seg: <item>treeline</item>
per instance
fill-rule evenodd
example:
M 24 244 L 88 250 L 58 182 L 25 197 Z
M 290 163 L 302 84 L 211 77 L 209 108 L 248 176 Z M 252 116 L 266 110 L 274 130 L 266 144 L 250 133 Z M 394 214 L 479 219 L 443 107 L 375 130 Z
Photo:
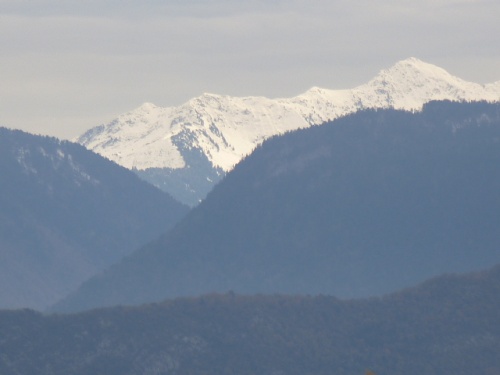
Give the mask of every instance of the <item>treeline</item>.
M 432 280 L 418 287 L 382 298 L 344 301 L 329 296 L 242 296 L 231 293 L 179 299 L 137 307 L 117 307 L 70 315 L 44 315 L 31 311 L 5 311 L 0 313 L 0 374 L 76 375 L 85 374 L 127 375 L 138 374 L 236 374 L 343 375 L 364 374 L 367 369 L 383 375 L 492 375 L 500 373 L 500 266 L 489 271 L 462 276 L 447 276 Z

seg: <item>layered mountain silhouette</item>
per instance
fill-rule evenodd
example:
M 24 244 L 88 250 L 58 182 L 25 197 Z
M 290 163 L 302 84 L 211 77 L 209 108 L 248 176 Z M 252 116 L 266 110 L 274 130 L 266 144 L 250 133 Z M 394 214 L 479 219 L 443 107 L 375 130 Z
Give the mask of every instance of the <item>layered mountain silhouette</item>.
M 193 206 L 199 203 L 220 179 L 265 139 L 278 134 L 323 123 L 356 111 L 369 108 L 391 108 L 413 110 L 420 110 L 423 104 L 433 100 L 476 101 L 500 101 L 500 81 L 485 85 L 465 81 L 448 73 L 443 69 L 415 58 L 408 58 L 381 72 L 369 82 L 350 90 L 332 90 L 315 87 L 302 94 L 292 98 L 234 97 L 212 94 L 204 94 L 187 102 L 181 106 L 164 108 L 148 103 L 120 116 L 108 124 L 92 128 L 77 138 L 77 142 L 98 153 L 136 172 L 139 176 L 173 195 L 176 199 Z
M 241 296 L 232 294 L 203 296 L 199 298 L 179 299 L 138 307 L 100 309 L 80 314 L 46 316 L 30 311 L 0 311 L 0 373 L 5 374 L 75 375 L 94 374 L 119 375 L 154 374 L 235 374 L 346 375 L 372 373 L 390 375 L 444 375 L 497 374 L 500 370 L 500 267 L 473 274 L 440 277 L 413 288 L 379 299 L 344 301 L 328 296 Z
M 139 178 L 130 171 L 74 143 L 60 141 L 54 138 L 37 136 L 0 127 L 0 308 L 28 307 L 42 309 L 54 303 L 78 286 L 82 282 L 169 229 L 187 212 L 188 208 Z
M 79 290 L 55 306 L 57 311 L 75 311 L 101 306 L 159 301 L 170 297 L 199 295 L 212 292 L 326 294 L 346 298 L 380 295 L 413 285 L 429 277 L 447 272 L 462 272 L 490 266 L 500 261 L 500 104 L 476 103 L 432 102 L 416 113 L 393 109 L 360 111 L 321 126 L 313 127 L 270 139 L 244 160 L 174 229 L 157 241 L 144 247 L 105 272 L 83 284 Z

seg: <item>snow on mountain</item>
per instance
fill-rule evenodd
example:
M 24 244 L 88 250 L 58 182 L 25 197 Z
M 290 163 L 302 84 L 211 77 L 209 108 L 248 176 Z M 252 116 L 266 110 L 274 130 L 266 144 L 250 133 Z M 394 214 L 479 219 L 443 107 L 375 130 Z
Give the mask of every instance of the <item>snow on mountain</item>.
M 486 90 L 494 95 L 499 92 L 500 92 L 500 80 L 498 81 L 493 83 L 487 84 L 485 86 Z
M 171 118 L 172 108 L 162 108 L 150 103 L 146 103 L 136 109 L 122 115 L 107 125 L 102 125 L 91 129 L 77 139 L 79 143 L 127 168 L 145 169 L 150 167 L 171 168 L 183 168 L 185 164 L 181 154 L 171 140 L 180 130 L 180 126 Z
M 368 83 L 349 90 L 332 90 L 315 87 L 296 97 L 273 99 L 262 97 L 234 97 L 211 94 L 204 94 L 180 106 L 164 108 L 148 103 L 115 119 L 111 123 L 93 128 L 77 138 L 77 142 L 127 168 L 136 170 L 140 176 L 167 191 L 185 203 L 194 205 L 208 193 L 214 182 L 214 176 L 220 176 L 229 171 L 244 157 L 266 138 L 289 131 L 320 124 L 363 108 L 375 108 L 420 109 L 427 101 L 444 99 L 462 101 L 482 100 L 500 101 L 500 81 L 486 85 L 468 82 L 451 75 L 443 69 L 414 58 L 410 58 L 399 62 L 390 68 L 382 71 Z M 190 192 L 190 199 L 179 193 L 179 187 L 172 188 L 172 173 L 182 180 L 182 188 Z M 202 185 L 193 182 L 193 175 L 206 176 Z M 171 179 L 164 181 L 162 175 Z M 223 171 L 214 174 L 213 170 Z

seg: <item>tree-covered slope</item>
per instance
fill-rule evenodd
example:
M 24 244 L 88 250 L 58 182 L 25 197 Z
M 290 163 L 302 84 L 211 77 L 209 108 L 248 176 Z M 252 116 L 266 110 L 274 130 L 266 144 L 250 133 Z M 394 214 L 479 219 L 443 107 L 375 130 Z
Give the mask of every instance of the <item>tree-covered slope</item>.
M 266 374 L 311 375 L 363 375 L 367 369 L 383 375 L 491 375 L 500 373 L 500 270 L 498 266 L 491 270 L 469 275 L 440 277 L 417 287 L 387 297 L 362 300 L 343 301 L 327 296 L 240 296 L 232 294 L 203 296 L 199 298 L 180 299 L 139 307 L 101 309 L 79 314 L 46 316 L 30 311 L 0 311 L 0 374 L 78 375 L 95 374 L 118 375 L 170 374 L 175 375 L 195 374 L 218 375 Z
M 238 293 L 323 293 L 343 297 L 356 297 L 378 295 L 420 282 L 426 278 L 446 272 L 474 270 L 500 262 L 500 104 L 435 102 L 416 113 L 393 110 L 367 110 L 337 120 L 328 124 L 291 133 L 267 141 L 233 170 L 221 184 L 171 232 L 158 241 L 143 248 L 103 274 L 87 282 L 75 293 L 57 305 L 56 309 L 67 311 L 118 304 L 132 304 L 174 297 L 233 290 Z
M 147 242 L 151 241 L 170 228 L 187 212 L 187 208 L 174 200 L 169 196 L 139 179 L 136 175 L 77 144 L 0 128 L 0 307 L 7 308 L 22 307 L 45 308 L 76 288 L 82 282 Z

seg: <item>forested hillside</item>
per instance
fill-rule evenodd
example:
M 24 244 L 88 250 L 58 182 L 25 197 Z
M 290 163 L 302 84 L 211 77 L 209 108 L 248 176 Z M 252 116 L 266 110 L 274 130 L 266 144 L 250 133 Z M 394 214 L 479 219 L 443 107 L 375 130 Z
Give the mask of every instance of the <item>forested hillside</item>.
M 498 266 L 491 270 L 463 276 L 444 276 L 387 297 L 364 300 L 341 301 L 330 296 L 240 296 L 232 293 L 174 300 L 138 307 L 117 307 L 70 315 L 45 316 L 31 311 L 0 311 L 0 374 L 78 375 L 99 374 L 113 375 L 184 374 L 229 375 L 257 374 L 318 375 L 364 375 L 367 369 L 383 375 L 492 375 L 500 373 L 500 270 Z
M 159 240 L 146 246 L 106 272 L 84 284 L 78 291 L 56 306 L 62 312 L 119 304 L 135 304 L 179 296 L 194 296 L 210 292 L 327 294 L 346 298 L 379 295 L 412 285 L 439 274 L 480 269 L 500 262 L 500 104 L 435 102 L 425 106 L 421 113 L 395 110 L 365 110 L 324 125 L 291 133 L 269 140 L 237 166 L 215 190 L 172 231 Z
M 77 144 L 0 128 L 0 308 L 28 307 L 42 309 L 52 304 L 75 288 L 82 282 L 169 229 L 187 212 L 187 208 L 159 190 L 141 180 L 131 172 Z

